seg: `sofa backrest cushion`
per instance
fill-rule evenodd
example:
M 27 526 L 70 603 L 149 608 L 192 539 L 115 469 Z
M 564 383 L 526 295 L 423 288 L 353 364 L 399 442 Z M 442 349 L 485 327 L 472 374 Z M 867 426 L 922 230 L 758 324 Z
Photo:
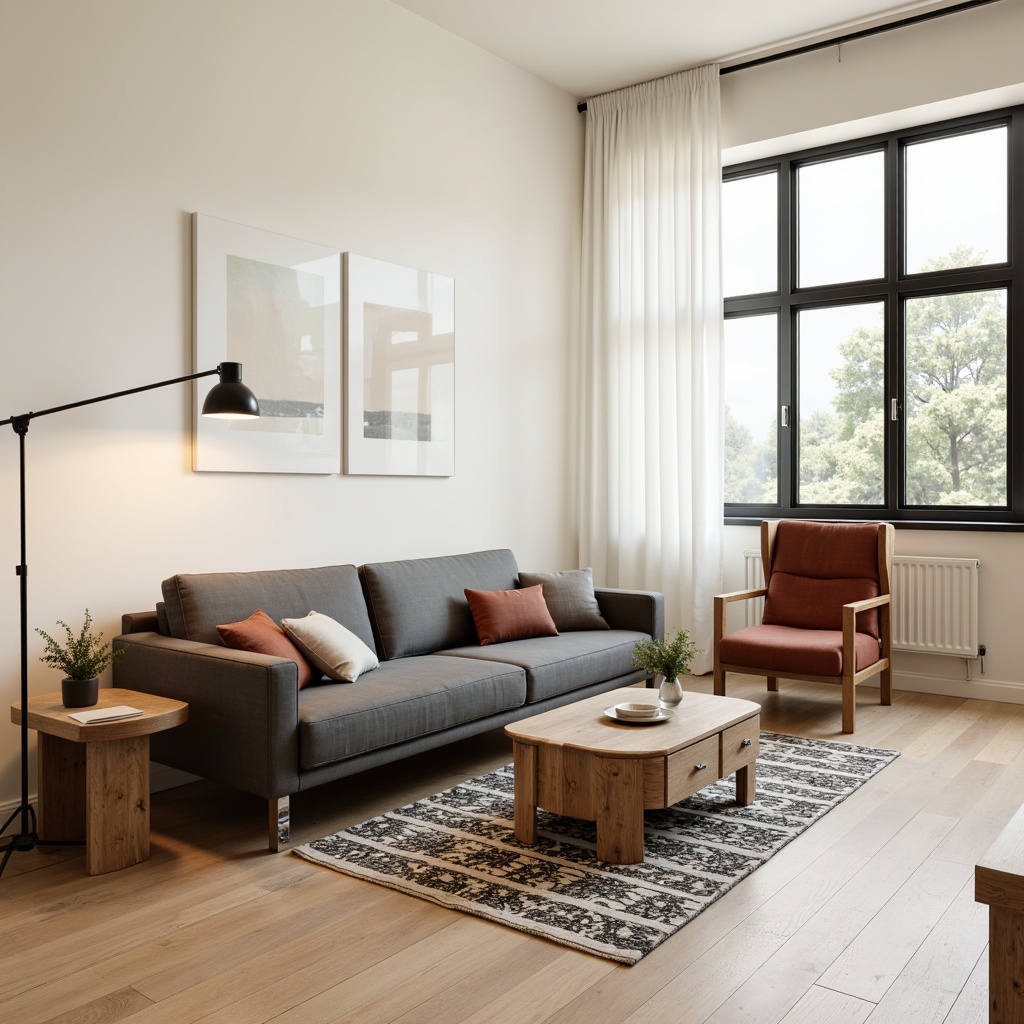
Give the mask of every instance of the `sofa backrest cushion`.
M 786 520 L 778 524 L 762 623 L 825 630 L 842 630 L 842 604 L 879 596 L 879 531 L 885 527 L 875 523 L 825 523 Z M 856 630 L 879 638 L 878 611 L 872 609 L 858 616 Z
M 301 569 L 197 574 L 180 574 L 164 581 L 162 587 L 170 636 L 219 645 L 217 625 L 245 619 L 260 607 L 278 624 L 282 619 L 306 616 L 311 611 L 320 612 L 343 624 L 373 650 L 374 640 L 357 569 L 351 565 Z
M 511 550 L 500 549 L 440 557 L 365 564 L 360 568 L 369 609 L 378 643 L 377 653 L 384 660 L 428 653 L 448 648 L 479 644 L 464 590 L 512 590 L 518 585 L 518 567 Z

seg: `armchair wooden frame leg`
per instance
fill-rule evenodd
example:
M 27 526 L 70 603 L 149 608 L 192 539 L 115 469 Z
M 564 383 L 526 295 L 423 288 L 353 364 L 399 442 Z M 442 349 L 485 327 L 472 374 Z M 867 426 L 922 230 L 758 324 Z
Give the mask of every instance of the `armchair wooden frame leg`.
M 893 702 L 892 670 L 891 666 L 880 673 L 880 704 L 886 706 L 891 706 Z

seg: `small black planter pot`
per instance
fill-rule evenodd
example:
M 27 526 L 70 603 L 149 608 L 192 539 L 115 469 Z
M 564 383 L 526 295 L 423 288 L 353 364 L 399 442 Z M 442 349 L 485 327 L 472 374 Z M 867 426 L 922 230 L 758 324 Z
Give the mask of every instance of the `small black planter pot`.
M 63 679 L 61 685 L 63 707 L 68 708 L 80 708 L 93 706 L 98 703 L 98 697 L 99 681 L 97 676 L 87 679 L 73 679 L 67 678 Z

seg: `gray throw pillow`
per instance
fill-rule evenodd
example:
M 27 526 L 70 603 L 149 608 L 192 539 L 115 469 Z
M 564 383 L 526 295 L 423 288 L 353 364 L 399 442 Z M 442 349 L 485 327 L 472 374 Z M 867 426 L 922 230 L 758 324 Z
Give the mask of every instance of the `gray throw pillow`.
M 542 585 L 544 598 L 558 631 L 563 632 L 589 630 L 606 630 L 610 628 L 600 611 L 593 587 L 592 570 L 588 568 L 551 573 L 519 573 L 520 587 Z

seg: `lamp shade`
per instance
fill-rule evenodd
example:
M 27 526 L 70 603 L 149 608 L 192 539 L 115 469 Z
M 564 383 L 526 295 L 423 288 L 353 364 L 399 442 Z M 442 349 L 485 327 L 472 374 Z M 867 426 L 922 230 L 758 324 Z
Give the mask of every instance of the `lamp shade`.
M 242 363 L 225 362 L 218 365 L 220 380 L 208 393 L 203 404 L 202 416 L 228 419 L 258 417 L 260 413 L 258 402 L 251 390 L 242 383 Z

